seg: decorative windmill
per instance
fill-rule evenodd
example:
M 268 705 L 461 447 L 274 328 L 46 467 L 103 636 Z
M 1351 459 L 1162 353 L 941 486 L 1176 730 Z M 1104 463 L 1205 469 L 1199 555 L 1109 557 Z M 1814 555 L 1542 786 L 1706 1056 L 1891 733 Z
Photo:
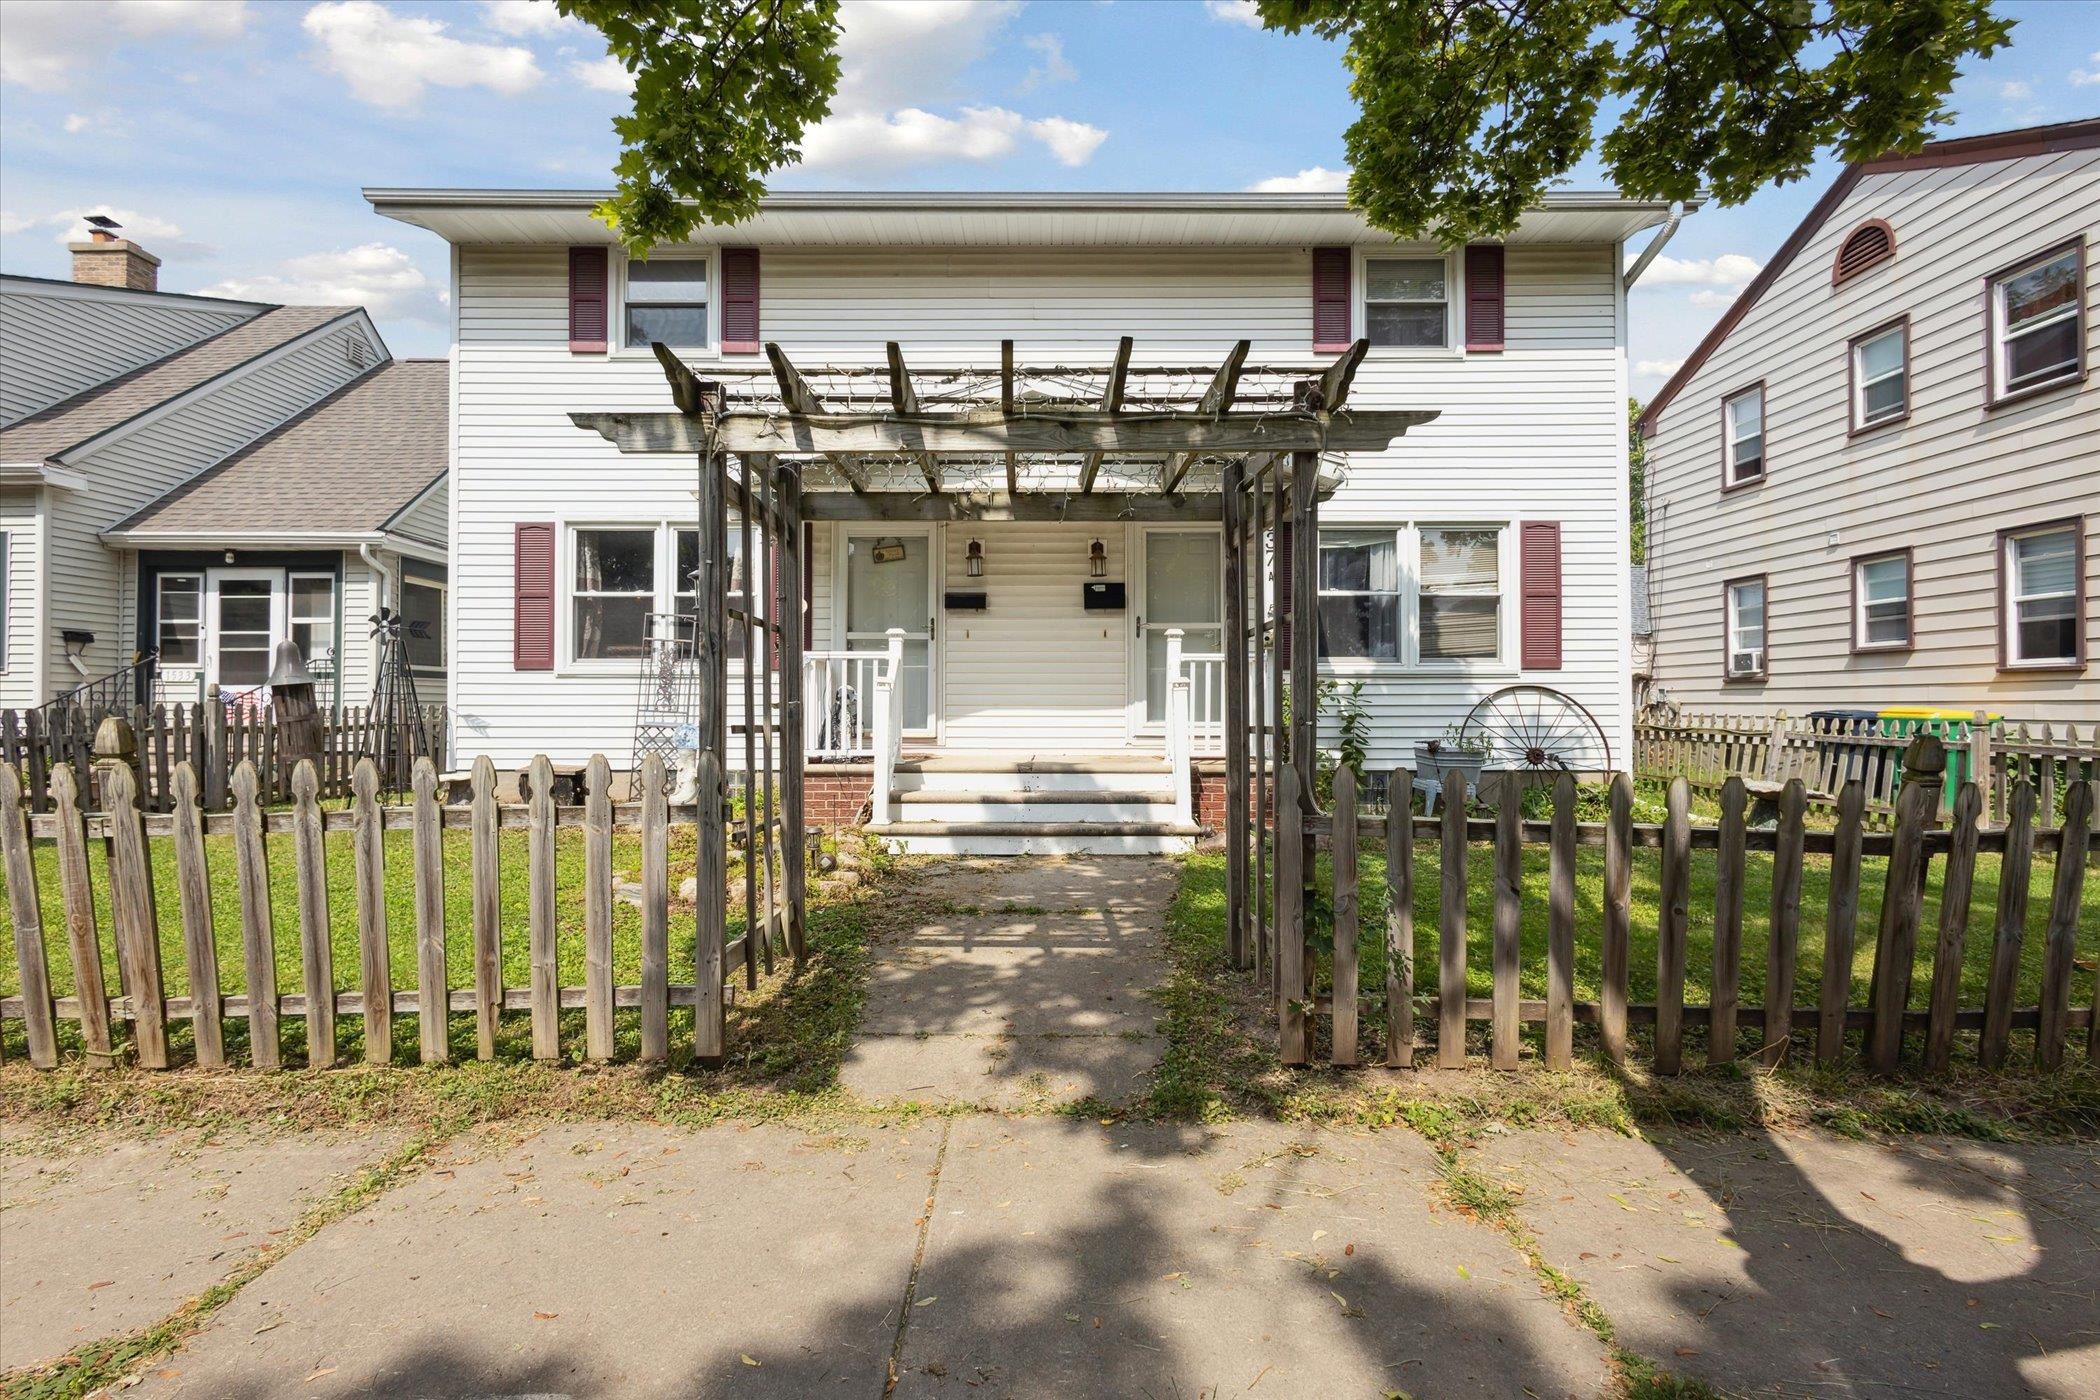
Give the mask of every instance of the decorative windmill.
M 359 733 L 356 757 L 372 759 L 378 769 L 383 789 L 392 796 L 410 791 L 414 762 L 421 757 L 435 757 L 435 747 L 419 701 L 406 647 L 408 639 L 428 639 L 428 623 L 406 620 L 398 611 L 383 607 L 370 618 L 375 659 L 373 695 Z

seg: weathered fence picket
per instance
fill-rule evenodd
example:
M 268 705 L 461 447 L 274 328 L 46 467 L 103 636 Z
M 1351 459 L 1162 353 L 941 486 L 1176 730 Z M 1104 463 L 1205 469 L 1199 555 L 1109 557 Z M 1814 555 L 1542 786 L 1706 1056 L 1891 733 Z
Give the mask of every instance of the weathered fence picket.
M 303 988 L 306 999 L 306 1037 L 309 1066 L 330 1067 L 336 1063 L 333 959 L 322 817 L 318 803 L 319 777 L 311 760 L 300 760 L 293 774 L 295 868 L 297 884 Z
M 419 1058 L 424 1065 L 449 1061 L 449 986 L 447 965 L 441 816 L 436 797 L 437 773 L 428 757 L 416 759 L 412 771 L 413 808 L 412 847 L 416 916 Z

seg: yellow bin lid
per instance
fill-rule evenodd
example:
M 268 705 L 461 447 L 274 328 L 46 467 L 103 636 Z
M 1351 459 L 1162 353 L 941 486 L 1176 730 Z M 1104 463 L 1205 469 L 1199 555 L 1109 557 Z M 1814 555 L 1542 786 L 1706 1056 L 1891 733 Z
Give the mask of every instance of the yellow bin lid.
M 1883 719 L 1937 720 L 1946 721 L 1973 721 L 1977 712 L 1973 709 L 1940 708 L 1917 706 L 1897 706 L 1882 708 L 1877 714 Z M 1994 722 L 2002 719 L 2002 715 L 1985 711 L 1987 721 Z

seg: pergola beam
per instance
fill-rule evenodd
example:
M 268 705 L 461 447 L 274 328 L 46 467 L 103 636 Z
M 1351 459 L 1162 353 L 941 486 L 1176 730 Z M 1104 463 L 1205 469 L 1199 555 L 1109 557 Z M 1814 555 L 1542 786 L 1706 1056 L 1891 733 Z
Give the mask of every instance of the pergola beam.
M 1198 404 L 1197 413 L 1222 416 L 1229 411 L 1236 396 L 1243 366 L 1251 347 L 1251 340 L 1242 339 L 1234 345 L 1217 371 Z M 1162 494 L 1173 494 L 1197 459 L 1199 454 L 1194 452 L 1183 452 L 1169 458 L 1158 487 Z
M 1203 415 L 1179 411 L 1122 413 L 1046 412 L 1006 416 L 995 410 L 909 416 L 856 414 L 774 415 L 730 411 L 717 421 L 714 445 L 717 450 L 789 456 L 827 456 L 879 454 L 1073 454 L 1154 455 L 1172 452 L 1225 455 L 1258 452 L 1363 452 L 1383 450 L 1410 429 L 1435 420 L 1436 410 L 1349 411 L 1332 418 L 1304 411 Z M 708 434 L 702 424 L 677 413 L 571 412 L 571 420 L 631 453 L 682 453 L 706 450 Z
M 803 518 L 813 521 L 981 522 L 1080 523 L 1213 521 L 1222 518 L 1222 497 L 1215 492 L 1188 493 L 1166 498 L 1150 492 L 1080 494 L 1050 491 L 948 491 L 935 498 L 919 491 L 876 491 L 864 493 L 814 492 L 803 497 Z
M 1324 371 L 1315 385 L 1307 406 L 1318 411 L 1331 413 L 1343 407 L 1360 366 L 1367 354 L 1370 344 L 1367 338 L 1359 338 Z
M 1014 342 L 1006 338 L 1002 343 L 1000 408 L 1009 419 L 1013 416 L 1015 407 Z M 1019 495 L 1017 455 L 1009 450 L 1003 457 L 1008 492 Z
M 798 415 L 820 415 L 823 410 L 822 400 L 810 387 L 777 343 L 768 342 L 765 348 L 784 402 L 791 413 Z M 853 452 L 833 449 L 824 454 L 849 482 L 855 491 L 865 491 L 869 485 L 866 471 Z
M 915 392 L 912 387 L 900 343 L 892 341 L 886 344 L 890 373 L 892 406 L 898 417 L 909 417 L 922 412 Z M 941 468 L 930 454 L 916 453 L 915 457 L 930 492 L 938 495 L 943 489 Z
M 1103 412 L 1112 415 L 1119 413 L 1122 408 L 1134 342 L 1134 337 L 1126 336 L 1120 338 L 1103 397 Z M 1104 456 L 1101 452 L 1088 453 L 1082 464 L 1079 487 L 1082 493 L 1092 493 Z

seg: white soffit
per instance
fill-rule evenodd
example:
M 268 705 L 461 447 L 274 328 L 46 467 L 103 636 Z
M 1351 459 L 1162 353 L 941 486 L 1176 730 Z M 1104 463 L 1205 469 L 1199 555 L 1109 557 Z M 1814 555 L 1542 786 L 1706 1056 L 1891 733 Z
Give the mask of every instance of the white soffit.
M 1288 247 L 1389 243 L 1337 194 L 1034 194 L 986 193 L 894 194 L 788 192 L 771 196 L 754 219 L 723 229 L 718 239 L 770 246 L 1265 246 Z M 429 230 L 456 244 L 583 244 L 612 242 L 608 229 L 589 212 L 604 192 L 579 190 L 469 190 L 372 188 L 363 192 L 378 213 Z M 1507 241 L 1514 243 L 1615 243 L 1664 221 L 1668 202 L 1628 199 L 1613 193 L 1554 192 L 1524 217 Z

